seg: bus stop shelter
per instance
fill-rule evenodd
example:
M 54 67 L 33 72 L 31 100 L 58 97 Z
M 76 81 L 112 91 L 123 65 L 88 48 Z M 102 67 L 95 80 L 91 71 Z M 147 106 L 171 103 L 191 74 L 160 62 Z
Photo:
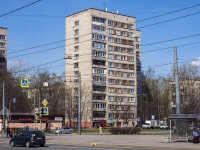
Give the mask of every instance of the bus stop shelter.
M 178 136 L 178 140 L 186 140 L 188 141 L 192 136 L 192 131 L 194 127 L 199 128 L 200 128 L 200 114 L 174 114 L 170 115 L 170 129 L 173 129 L 174 131 L 175 132 L 171 132 L 171 136 L 173 141 L 173 137 L 177 137 L 175 139 L 176 141 Z

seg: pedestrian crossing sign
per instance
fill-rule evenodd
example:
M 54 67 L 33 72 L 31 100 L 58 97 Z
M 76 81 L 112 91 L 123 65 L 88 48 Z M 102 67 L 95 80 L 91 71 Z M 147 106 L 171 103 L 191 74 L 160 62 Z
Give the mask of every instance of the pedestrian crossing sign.
M 28 78 L 23 78 L 25 79 L 21 79 L 20 82 L 20 86 L 23 88 L 28 88 L 29 86 Z

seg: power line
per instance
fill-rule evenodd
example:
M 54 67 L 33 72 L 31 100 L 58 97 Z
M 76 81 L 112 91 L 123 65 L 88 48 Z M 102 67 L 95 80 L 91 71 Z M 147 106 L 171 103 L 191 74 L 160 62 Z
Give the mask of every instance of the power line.
M 188 7 L 177 10 L 169 12 L 159 15 L 151 17 L 137 21 L 137 23 L 140 22 L 152 19 L 163 16 L 174 13 L 178 12 L 192 8 L 200 6 L 200 4 L 196 4 L 198 5 L 195 5 Z
M 147 46 L 157 44 L 168 42 L 178 40 L 192 37 L 199 36 L 200 34 L 199 32 L 199 34 L 189 35 L 190 36 L 181 37 L 173 39 L 166 40 L 158 42 L 151 43 L 143 45 L 140 46 Z
M 2 15 L 0 15 L 0 17 L 2 17 L 15 12 L 30 6 L 43 0 L 38 0 L 36 1 L 26 5 L 14 10 L 9 12 Z
M 167 49 L 170 49 L 174 47 L 175 46 L 171 46 L 169 47 L 168 47 L 157 49 L 150 50 L 142 52 L 140 53 L 146 53 L 156 51 Z M 176 46 L 177 47 L 181 47 L 190 45 L 199 44 L 200 44 L 200 42 L 192 42 L 194 43 L 190 43 L 179 45 Z
M 137 29 L 140 29 L 152 26 L 164 23 L 172 21 L 183 18 L 188 17 L 193 15 L 200 14 L 200 12 L 196 12 L 196 13 L 191 14 L 179 17 L 167 20 L 159 22 L 152 24 L 140 27 Z

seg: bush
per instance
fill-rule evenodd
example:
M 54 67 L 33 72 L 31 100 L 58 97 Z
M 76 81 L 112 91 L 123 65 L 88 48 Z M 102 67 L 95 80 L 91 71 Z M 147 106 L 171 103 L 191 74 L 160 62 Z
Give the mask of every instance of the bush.
M 111 133 L 109 134 L 137 134 L 142 130 L 138 127 L 133 128 L 131 127 L 112 127 L 111 129 L 110 127 L 108 131 Z

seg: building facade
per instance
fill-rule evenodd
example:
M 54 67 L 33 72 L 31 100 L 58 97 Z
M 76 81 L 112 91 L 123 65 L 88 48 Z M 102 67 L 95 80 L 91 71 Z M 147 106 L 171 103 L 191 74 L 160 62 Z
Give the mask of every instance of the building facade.
M 74 102 L 77 103 L 78 85 L 78 75 L 81 74 L 81 99 L 82 121 L 82 126 L 92 127 L 102 122 L 106 122 L 113 126 L 135 126 L 137 123 L 137 91 L 140 82 L 138 76 L 141 70 L 140 51 L 140 31 L 136 30 L 136 18 L 106 11 L 99 10 L 91 8 L 66 17 L 66 70 L 66 88 L 73 87 L 73 94 L 75 98 Z M 76 118 L 77 113 L 74 113 L 74 122 L 76 122 Z M 70 103 L 67 99 L 65 103 Z M 70 117 L 67 113 L 68 118 L 66 120 Z
M 0 72 L 5 71 L 7 68 L 7 29 L 5 28 L 0 27 Z

